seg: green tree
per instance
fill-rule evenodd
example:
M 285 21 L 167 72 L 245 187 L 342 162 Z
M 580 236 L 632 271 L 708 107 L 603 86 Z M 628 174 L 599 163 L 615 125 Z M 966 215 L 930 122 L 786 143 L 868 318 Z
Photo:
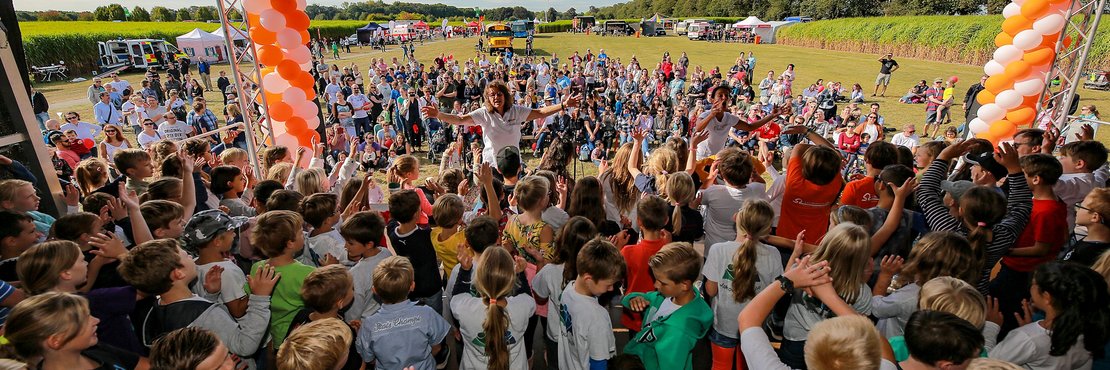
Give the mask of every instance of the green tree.
M 131 12 L 130 21 L 151 21 L 151 15 L 148 11 L 143 8 L 139 6 L 135 6 Z
M 109 11 L 106 6 L 99 6 L 94 10 L 93 14 L 95 21 L 111 21 L 111 16 Z
M 550 6 L 545 13 L 544 20 L 549 21 L 553 21 L 559 19 L 559 13 L 555 8 L 551 7 Z
M 77 15 L 76 20 L 81 21 L 91 21 L 95 20 L 94 16 L 92 12 L 84 11 L 83 12 L 79 12 Z
M 194 15 L 194 19 L 198 21 L 206 21 L 218 19 L 218 17 L 214 12 L 212 7 L 203 6 L 201 7 L 197 7 Z
M 122 5 L 118 4 L 111 4 L 107 6 L 107 10 L 109 14 L 109 20 L 115 21 L 116 20 L 122 21 L 126 20 L 126 12 Z
M 595 6 L 590 5 L 587 11 L 587 14 L 594 14 L 598 12 L 600 10 Z M 573 18 L 572 16 L 571 18 Z
M 242 14 L 234 7 L 232 7 L 228 12 L 228 18 L 232 20 L 242 20 L 243 18 Z
M 791 15 L 797 11 L 793 0 L 769 0 L 763 16 L 765 20 L 779 20 Z
M 168 21 L 172 21 L 176 20 L 176 15 L 174 11 L 162 6 L 156 6 L 151 9 L 151 20 L 156 21 L 163 22 Z
M 188 8 L 182 8 L 176 12 L 176 21 L 187 21 L 192 20 L 192 17 L 190 13 Z
M 576 9 L 572 7 L 567 10 L 567 11 L 563 13 L 565 19 L 572 19 L 578 16 L 579 15 L 576 10 Z

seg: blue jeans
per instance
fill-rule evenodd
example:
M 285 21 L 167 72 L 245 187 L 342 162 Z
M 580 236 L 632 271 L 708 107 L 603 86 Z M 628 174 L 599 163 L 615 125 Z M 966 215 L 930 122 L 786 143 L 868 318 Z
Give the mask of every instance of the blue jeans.
M 439 290 L 434 294 L 428 297 L 418 298 L 415 301 L 419 303 L 422 303 L 434 309 L 438 313 L 442 314 L 443 310 L 443 291 Z
M 46 121 L 50 119 L 49 113 L 47 112 L 42 112 L 40 113 L 36 113 L 35 116 L 40 128 L 40 130 L 44 131 L 46 130 L 45 123 Z
M 709 329 L 707 339 L 713 344 L 725 348 L 736 348 L 739 344 L 739 338 L 731 338 L 724 335 L 718 332 L 714 329 Z

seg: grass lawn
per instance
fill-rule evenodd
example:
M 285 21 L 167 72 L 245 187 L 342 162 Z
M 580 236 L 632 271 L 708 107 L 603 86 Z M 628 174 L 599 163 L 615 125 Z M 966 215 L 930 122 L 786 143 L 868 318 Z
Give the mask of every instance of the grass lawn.
M 596 55 L 603 48 L 611 58 L 620 58 L 623 63 L 636 56 L 642 67 L 652 69 L 664 52 L 669 51 L 675 61 L 682 52 L 688 53 L 691 66 L 700 65 L 707 70 L 717 66 L 726 71 L 732 66 L 740 52 L 754 52 L 757 58 L 756 82 L 770 70 L 780 73 L 791 63 L 795 64 L 796 77 L 794 89 L 796 94 L 819 78 L 829 81 L 838 81 L 847 86 L 860 83 L 869 97 L 879 66 L 880 55 L 850 53 L 777 45 L 724 44 L 688 40 L 684 37 L 670 35 L 665 37 L 604 37 L 593 35 L 560 33 L 536 35 L 533 46 L 539 56 L 556 54 L 564 61 L 576 50 L 583 54 L 590 48 Z M 970 85 L 977 82 L 982 73 L 982 67 L 899 58 L 900 69 L 894 73 L 886 98 L 869 98 L 868 102 L 879 102 L 888 127 L 900 127 L 911 122 L 923 129 L 924 106 L 900 104 L 897 99 L 919 80 L 958 76 L 957 100 L 962 100 L 963 94 Z M 58 82 L 37 85 L 50 102 L 52 112 L 77 111 L 83 117 L 92 118 L 92 106 L 84 96 L 90 82 L 74 83 Z M 457 59 L 474 56 L 474 38 L 434 42 L 416 48 L 417 59 L 430 65 L 432 59 L 441 54 L 452 55 Z M 358 64 L 364 72 L 372 57 L 401 58 L 401 50 L 395 47 L 386 52 L 374 51 L 367 47 L 352 47 L 353 54 L 342 54 L 341 65 Z M 1080 89 L 1083 104 L 1092 104 L 1110 110 L 1110 92 Z M 218 93 L 208 93 L 209 108 L 219 116 L 223 109 Z M 587 174 L 596 174 L 596 167 L 590 163 L 579 163 L 579 170 Z M 120 76 L 136 85 L 143 77 L 138 72 Z M 215 65 L 213 69 L 213 81 L 220 71 L 229 71 L 228 65 Z M 425 176 L 437 173 L 438 168 L 427 163 L 423 172 Z M 1104 143 L 1110 139 L 1110 130 L 1103 129 L 1098 136 Z M 525 42 L 517 39 L 516 46 L 522 50 Z M 957 104 L 953 113 L 963 113 Z M 533 167 L 538 160 L 528 161 Z

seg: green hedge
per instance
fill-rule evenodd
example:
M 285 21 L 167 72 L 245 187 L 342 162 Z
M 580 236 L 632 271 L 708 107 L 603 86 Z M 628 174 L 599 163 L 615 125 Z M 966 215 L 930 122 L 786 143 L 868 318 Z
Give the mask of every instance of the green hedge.
M 982 16 L 916 16 L 849 18 L 826 20 L 791 25 L 781 28 L 777 35 L 777 42 L 781 44 L 836 50 L 880 54 L 888 51 L 904 57 L 979 65 L 984 64 L 991 59 L 996 46 L 994 42 L 995 37 L 1001 30 L 1002 17 L 998 15 Z M 1090 51 L 1089 65 L 1093 68 L 1107 67 L 1110 54 L 1110 37 L 1106 37 L 1110 25 L 1101 25 Z

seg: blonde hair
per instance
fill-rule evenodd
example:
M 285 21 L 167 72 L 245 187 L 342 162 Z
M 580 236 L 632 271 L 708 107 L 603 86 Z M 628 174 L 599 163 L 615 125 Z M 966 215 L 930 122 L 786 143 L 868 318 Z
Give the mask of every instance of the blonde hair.
M 733 298 L 736 302 L 743 302 L 753 297 L 756 293 L 755 283 L 758 279 L 758 272 L 756 268 L 758 253 L 762 238 L 770 234 L 774 213 L 772 206 L 767 201 L 757 200 L 749 200 L 744 203 L 737 214 L 735 220 L 739 246 L 734 254 L 732 262 L 732 270 L 733 279 L 731 283 Z
M 633 147 L 632 143 L 626 143 L 618 148 L 616 152 L 613 160 L 607 170 L 599 175 L 598 179 L 602 182 L 608 183 L 613 191 L 611 193 L 613 200 L 621 212 L 630 212 L 635 205 L 640 193 L 634 182 L 634 179 L 631 174 L 627 169 Z
M 505 338 L 505 333 L 509 329 L 510 319 L 507 309 L 499 304 L 489 302 L 508 297 L 514 291 L 516 282 L 515 263 L 507 250 L 503 248 L 487 248 L 482 255 L 482 262 L 477 265 L 473 284 L 482 299 L 483 303 L 487 304 L 487 314 L 483 326 L 486 343 L 485 354 L 489 359 L 488 368 L 492 370 L 505 370 L 509 369 L 510 358 L 508 344 Z
M 353 339 L 353 335 L 349 326 L 341 320 L 334 318 L 328 318 L 310 322 L 299 327 L 292 331 L 277 351 L 277 369 L 282 370 L 330 370 L 342 365 L 341 361 L 347 356 Z
M 862 227 L 851 223 L 841 223 L 832 228 L 824 237 L 814 253 L 811 262 L 815 263 L 827 260 L 832 268 L 829 274 L 833 281 L 833 286 L 838 294 L 848 303 L 852 304 L 858 299 L 862 298 L 869 299 L 869 297 L 861 297 L 860 286 L 867 282 L 863 272 L 871 262 L 870 255 L 870 233 Z
M 409 293 L 414 281 L 414 267 L 407 257 L 395 256 L 391 256 L 382 260 L 374 270 L 372 274 L 372 284 L 375 292 L 381 299 L 383 303 L 388 304 L 396 303 L 405 300 Z
M 821 321 L 815 325 L 808 335 L 805 347 L 805 362 L 811 370 L 879 369 L 881 360 L 881 347 L 879 341 L 883 340 L 872 322 L 864 316 L 858 315 L 847 315 Z
M 675 204 L 671 217 L 671 226 L 675 234 L 680 233 L 683 227 L 682 209 L 688 205 L 695 198 L 697 189 L 695 188 L 693 180 L 689 173 L 680 171 L 666 176 L 665 194 L 668 199 Z
M 79 188 L 83 194 L 90 194 L 106 183 L 108 179 L 108 165 L 103 159 L 97 158 L 89 158 L 80 162 L 74 172 Z
M 1091 268 L 1097 272 L 1101 275 L 1110 283 L 1110 251 L 1104 251 L 1100 256 L 1096 261 L 1096 262 L 1092 264 Z
M 330 190 L 325 188 L 328 177 L 323 168 L 309 168 L 297 174 L 294 181 L 295 189 L 303 195 L 307 197 L 312 195 Z
M 296 240 L 297 234 L 303 232 L 303 218 L 293 211 L 278 211 L 270 211 L 258 216 L 252 229 L 252 244 L 268 258 L 280 256 L 285 252 L 289 242 Z
M 550 186 L 545 178 L 538 176 L 527 176 L 520 180 L 516 185 L 514 189 L 514 195 L 521 211 L 540 210 L 546 209 L 550 204 L 549 190 Z
M 24 290 L 31 295 L 44 293 L 55 289 L 61 282 L 61 274 L 71 268 L 79 259 L 83 258 L 80 248 L 76 242 L 64 240 L 55 240 L 34 245 L 19 256 L 17 267 L 17 274 Z
M 288 177 L 292 170 L 293 166 L 291 163 L 280 162 L 270 167 L 266 174 L 266 180 L 273 180 L 283 184 L 287 181 Z
M 390 172 L 403 177 L 407 174 L 414 172 L 419 173 L 419 161 L 415 156 L 406 154 L 407 155 L 402 155 L 395 158 L 393 163 L 389 170 Z
M 970 244 L 965 237 L 958 233 L 938 231 L 929 233 L 922 237 L 915 245 L 908 257 L 907 262 L 899 275 L 896 288 L 913 283 L 920 285 L 936 277 L 945 276 L 955 277 L 970 283 L 977 282 L 981 271 L 980 266 L 981 262 L 972 251 Z
M 653 274 L 656 279 L 665 278 L 675 283 L 692 282 L 696 281 L 700 275 L 703 262 L 703 258 L 693 248 L 690 243 L 678 242 L 673 242 L 665 245 L 649 259 L 648 264 Z
M 245 150 L 238 148 L 229 148 L 221 152 L 219 156 L 220 162 L 226 164 L 232 161 L 243 159 L 244 160 L 249 159 L 249 155 Z
M 1006 361 L 988 358 L 975 358 L 970 361 L 967 370 L 1023 370 L 1023 368 Z
M 661 147 L 654 150 L 648 158 L 643 173 L 646 175 L 655 179 L 657 189 L 661 192 L 665 191 L 667 175 L 681 171 L 682 164 L 679 161 L 678 155 L 672 150 L 666 147 Z
M 25 186 L 33 186 L 33 184 L 25 180 L 13 179 L 6 180 L 0 180 L 0 202 L 9 201 L 7 202 L 12 202 L 16 201 L 16 196 L 19 189 Z
M 930 310 L 947 312 L 955 315 L 967 321 L 978 328 L 982 328 L 986 320 L 987 305 L 984 298 L 977 289 L 967 282 L 953 277 L 943 276 L 932 279 L 922 285 L 919 293 L 918 306 L 919 310 Z
M 161 173 L 161 166 L 163 161 L 171 155 L 177 152 L 178 148 L 176 143 L 167 139 L 163 139 L 155 142 L 151 145 L 149 149 L 151 153 L 151 160 L 155 167 L 155 173 Z
M 71 293 L 49 292 L 28 297 L 13 307 L 6 321 L 4 336 L 10 346 L 14 347 L 16 354 L 26 360 L 44 355 L 43 342 L 53 335 L 63 335 L 62 345 L 68 343 L 79 335 L 91 316 L 87 300 L 83 297 Z
M 458 226 L 461 221 L 465 211 L 465 205 L 464 200 L 458 195 L 449 193 L 437 198 L 433 206 L 433 217 L 438 227 L 447 228 Z

